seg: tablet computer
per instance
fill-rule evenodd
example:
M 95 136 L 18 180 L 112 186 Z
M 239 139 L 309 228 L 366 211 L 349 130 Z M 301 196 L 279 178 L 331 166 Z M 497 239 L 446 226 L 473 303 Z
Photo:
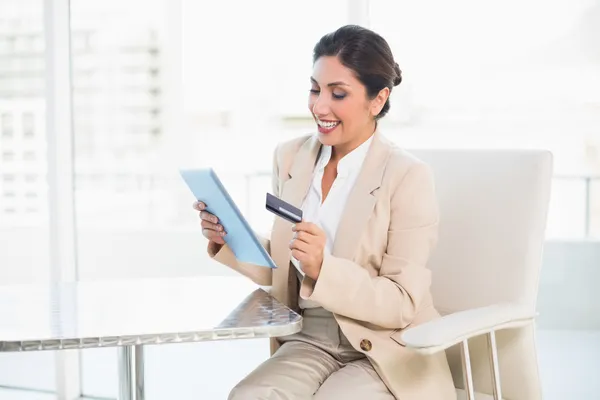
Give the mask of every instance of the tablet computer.
M 213 168 L 203 169 L 180 169 L 180 174 L 197 200 L 206 204 L 206 210 L 218 217 L 220 222 L 227 234 L 224 239 L 238 260 L 244 262 L 266 267 L 276 268 L 276 265 L 257 237 L 218 177 Z
M 200 169 L 181 169 L 179 173 L 192 192 L 196 199 L 206 204 L 206 211 L 217 216 L 227 235 L 225 235 L 225 241 L 237 259 L 243 262 L 259 265 L 264 267 L 277 268 L 276 264 L 257 238 L 254 232 L 225 188 L 215 171 L 211 168 L 204 168 Z

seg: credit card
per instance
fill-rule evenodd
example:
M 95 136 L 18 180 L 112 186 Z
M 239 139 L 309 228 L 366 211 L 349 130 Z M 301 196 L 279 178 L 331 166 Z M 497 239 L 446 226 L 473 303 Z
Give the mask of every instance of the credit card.
M 270 211 L 276 215 L 284 219 L 293 223 L 298 223 L 302 221 L 302 211 L 296 207 L 284 201 L 269 193 L 267 193 L 266 200 L 266 209 Z

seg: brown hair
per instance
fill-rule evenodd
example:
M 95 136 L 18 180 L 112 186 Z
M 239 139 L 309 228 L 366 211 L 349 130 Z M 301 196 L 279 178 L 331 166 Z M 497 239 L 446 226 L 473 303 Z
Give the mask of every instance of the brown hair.
M 336 56 L 344 66 L 354 71 L 358 80 L 366 87 L 367 94 L 371 100 L 385 87 L 389 88 L 391 93 L 392 88 L 400 84 L 402 80 L 402 73 L 392 54 L 391 50 L 386 40 L 376 33 L 366 28 L 355 25 L 346 25 L 322 37 L 314 47 L 313 56 L 313 63 L 323 56 Z M 390 109 L 389 97 L 376 119 L 382 118 Z

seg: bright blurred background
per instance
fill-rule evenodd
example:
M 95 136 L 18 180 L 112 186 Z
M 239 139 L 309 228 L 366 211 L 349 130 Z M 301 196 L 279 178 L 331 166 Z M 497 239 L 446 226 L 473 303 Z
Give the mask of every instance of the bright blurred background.
M 600 0 L 508 0 L 501 2 L 422 0 L 307 0 L 300 2 L 223 0 L 207 2 L 184 0 L 0 0 L 0 283 L 47 282 L 70 272 L 82 280 L 233 274 L 208 259 L 189 191 L 176 172 L 183 166 L 213 166 L 255 229 L 268 230 L 272 220 L 264 209 L 264 193 L 270 190 L 271 157 L 276 143 L 315 129 L 306 107 L 313 46 L 322 35 L 350 22 L 373 28 L 387 39 L 403 72 L 404 82 L 393 92 L 391 113 L 380 123 L 386 135 L 405 148 L 547 148 L 555 154 L 555 171 L 539 302 L 540 359 L 547 399 L 600 399 L 600 382 L 591 376 L 600 369 L 600 298 L 595 287 L 600 278 Z M 224 399 L 229 387 L 269 355 L 266 340 L 151 347 L 147 357 L 147 399 Z M 48 399 L 56 397 L 56 362 L 54 352 L 0 355 L 0 399 Z M 116 350 L 103 349 L 80 352 L 76 358 L 82 393 L 89 398 L 116 398 Z M 48 186 L 70 180 L 56 172 L 56 155 L 71 147 L 74 178 L 73 193 L 59 193 L 73 200 L 74 225 L 52 222 Z M 56 231 L 72 238 L 76 257 L 75 272 L 68 266 L 51 266 L 49 245 Z M 48 61 L 62 56 L 72 69 L 72 104 L 67 85 L 48 92 Z M 72 142 L 48 117 L 57 104 L 72 105 Z M 62 27 L 50 24 L 51 17 L 70 25 L 67 36 L 55 35 Z M 55 16 L 50 5 L 63 4 Z

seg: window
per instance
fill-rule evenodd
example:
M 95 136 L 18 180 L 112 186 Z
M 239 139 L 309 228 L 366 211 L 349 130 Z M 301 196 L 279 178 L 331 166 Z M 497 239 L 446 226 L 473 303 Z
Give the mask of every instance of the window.
M 15 46 L 16 38 L 13 36 L 8 36 L 8 34 L 5 38 L 6 42 L 6 52 L 14 52 L 15 50 Z
M 29 183 L 33 183 L 37 181 L 38 180 L 38 176 L 29 174 L 26 174 L 24 177 L 25 182 Z
M 15 155 L 14 151 L 7 150 L 2 152 L 2 161 L 7 162 L 13 161 L 15 159 Z
M 347 22 L 347 0 L 284 2 L 272 0 L 256 3 L 229 0 L 216 2 L 181 1 L 183 11 L 178 15 L 173 2 L 164 0 L 118 2 L 114 1 L 71 0 L 71 34 L 78 42 L 72 49 L 74 112 L 75 127 L 76 195 L 77 226 L 80 243 L 93 239 L 95 246 L 81 246 L 79 250 L 79 274 L 82 279 L 133 276 L 172 276 L 194 273 L 182 265 L 167 271 L 158 265 L 141 268 L 122 261 L 135 255 L 134 245 L 103 254 L 105 267 L 99 269 L 96 249 L 110 247 L 114 237 L 126 237 L 130 243 L 145 243 L 153 231 L 171 247 L 174 236 L 170 232 L 197 232 L 197 219 L 190 207 L 190 192 L 177 174 L 177 168 L 189 164 L 200 166 L 212 165 L 218 169 L 228 189 L 243 210 L 247 210 L 246 174 L 271 168 L 270 162 L 275 139 L 282 140 L 297 134 L 297 127 L 284 126 L 282 122 L 287 115 L 305 117 L 312 61 L 312 48 L 320 36 Z M 114 350 L 82 353 L 83 386 L 86 396 L 115 397 L 114 385 L 104 383 L 110 377 L 94 375 L 95 365 L 114 358 Z M 273 148 L 261 147 L 249 158 L 246 152 L 261 142 L 273 143 Z M 79 37 L 83 31 L 90 37 L 84 52 Z M 270 217 L 264 213 L 250 216 L 254 224 Z M 196 263 L 207 263 L 202 253 L 192 256 Z M 90 85 L 87 73 L 91 70 L 98 86 Z M 232 149 L 227 154 L 214 150 L 226 147 Z M 93 128 L 93 140 L 89 137 L 88 124 Z
M 546 148 L 554 151 L 556 179 L 554 186 L 548 228 L 549 238 L 572 238 L 599 234 L 600 211 L 586 193 L 586 177 L 599 175 L 600 165 L 593 154 L 599 152 L 600 108 L 600 58 L 594 55 L 600 47 L 597 2 L 581 2 L 576 4 L 568 0 L 555 1 L 551 4 L 512 0 L 494 4 L 473 0 L 412 2 L 404 0 L 369 0 L 371 27 L 388 40 L 404 74 L 404 82 L 393 92 L 391 112 L 380 124 L 407 147 L 441 147 Z M 589 194 L 593 196 L 598 182 L 591 182 Z M 592 206 L 587 216 L 585 205 L 589 201 Z M 535 21 L 535 31 L 531 30 L 531 22 Z
M 44 114 L 37 114 L 44 108 L 45 102 L 43 87 L 44 72 L 43 35 L 43 0 L 1 0 L 0 5 L 0 78 L 0 278 L 1 284 L 47 282 L 50 276 L 48 242 L 47 204 L 43 202 L 36 203 L 37 214 L 31 214 L 28 206 L 24 206 L 21 201 L 23 192 L 20 186 L 26 176 L 33 174 L 41 176 L 45 173 L 44 165 L 29 164 L 26 170 L 20 160 L 21 156 L 20 139 L 22 125 L 24 137 L 34 131 L 34 120 L 28 116 L 38 115 L 44 121 Z M 13 387 L 42 391 L 52 391 L 56 390 L 54 368 L 54 352 L 33 352 L 29 353 L 0 353 L 0 388 L 7 389 Z M 40 133 L 29 139 L 35 147 L 45 152 L 46 137 Z M 31 187 L 32 194 L 41 198 L 45 197 L 45 183 Z M 38 82 L 34 88 L 28 83 L 33 80 Z M 33 366 L 40 370 L 36 373 L 31 373 Z M 11 307 L 1 303 L 0 307 Z
M 13 118 L 12 114 L 8 113 L 3 113 L 1 116 L 1 121 L 0 126 L 1 124 L 2 137 L 7 138 L 12 137 L 14 132 L 13 122 Z M 2 80 L 0 80 L 1 84 Z
M 27 138 L 30 138 L 34 136 L 35 128 L 35 118 L 34 114 L 30 112 L 27 112 L 22 114 L 22 124 L 23 136 Z

